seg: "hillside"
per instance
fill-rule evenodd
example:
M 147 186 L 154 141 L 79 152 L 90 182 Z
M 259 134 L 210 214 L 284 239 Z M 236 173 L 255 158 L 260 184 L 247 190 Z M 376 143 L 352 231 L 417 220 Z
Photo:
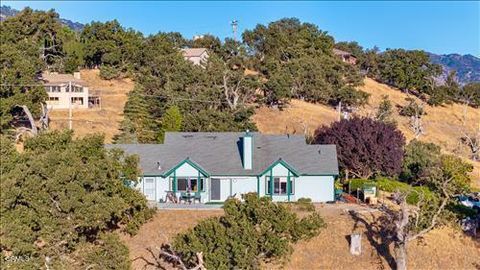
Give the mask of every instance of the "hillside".
M 267 264 L 260 269 L 390 269 L 393 262 L 394 252 L 390 240 L 384 239 L 378 236 L 378 228 L 373 221 L 375 210 L 353 204 L 327 204 L 316 206 L 316 210 L 325 220 L 328 226 L 316 237 L 307 241 L 301 241 L 293 246 L 293 253 L 288 261 L 284 265 Z M 443 227 L 430 232 L 420 241 L 415 241 L 409 244 L 408 263 L 410 269 L 478 269 L 480 263 L 477 259 L 480 255 L 479 243 L 456 230 L 449 227 Z M 156 269 L 155 260 L 147 248 L 154 248 L 170 242 L 177 233 L 191 228 L 201 220 L 223 214 L 221 210 L 170 210 L 166 211 L 157 211 L 152 220 L 141 227 L 139 233 L 133 237 L 122 235 L 122 239 L 128 247 L 133 269 Z M 349 252 L 348 236 L 355 230 L 362 233 L 362 255 L 353 257 Z M 349 210 L 358 211 L 359 215 L 358 219 L 349 214 Z
M 425 108 L 427 113 L 424 117 L 425 134 L 419 138 L 421 140 L 435 143 L 439 145 L 447 152 L 457 154 L 467 158 L 467 152 L 458 139 L 462 136 L 461 130 L 467 130 L 471 131 L 480 128 L 480 109 L 476 109 L 469 107 L 465 107 L 459 104 L 453 104 L 438 107 L 434 107 L 426 105 Z M 272 108 L 262 107 L 257 109 L 253 119 L 260 131 L 267 133 L 304 133 L 305 129 L 307 134 L 312 135 L 316 128 L 322 125 L 328 125 L 332 122 L 338 119 L 338 114 L 333 108 L 323 105 L 317 104 L 313 104 L 298 100 L 292 100 L 290 106 L 282 111 Z M 358 114 L 364 116 L 370 116 L 374 114 L 383 95 L 388 95 L 390 99 L 395 107 L 403 106 L 407 104 L 405 93 L 367 78 L 364 85 L 360 89 L 370 94 L 369 104 L 358 111 Z M 415 136 L 409 127 L 409 119 L 398 115 L 398 110 L 396 110 L 395 117 L 398 123 L 398 127 L 409 141 Z M 480 166 L 479 162 L 473 163 L 475 167 L 473 177 L 476 181 L 476 185 L 480 187 Z M 466 116 L 465 126 L 462 122 L 464 112 L 466 112 Z
M 102 103 L 101 108 L 87 109 L 73 109 L 73 128 L 76 136 L 82 136 L 94 133 L 104 133 L 106 143 L 111 142 L 113 136 L 119 133 L 119 125 L 123 118 L 123 109 L 126 102 L 128 92 L 133 89 L 134 83 L 129 79 L 104 80 L 100 78 L 98 70 L 81 70 L 81 78 L 88 83 L 90 92 L 94 91 L 101 97 Z M 50 112 L 51 121 L 50 126 L 51 129 L 63 129 L 68 128 L 68 110 L 54 110 Z

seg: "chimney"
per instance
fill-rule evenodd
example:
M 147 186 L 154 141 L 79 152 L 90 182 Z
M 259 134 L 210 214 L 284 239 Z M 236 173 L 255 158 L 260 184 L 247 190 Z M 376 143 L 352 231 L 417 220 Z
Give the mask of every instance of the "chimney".
M 80 72 L 74 72 L 73 75 L 74 78 L 80 80 L 81 78 Z
M 248 129 L 242 139 L 243 143 L 243 166 L 245 170 L 252 170 L 253 164 L 253 133 L 252 135 Z

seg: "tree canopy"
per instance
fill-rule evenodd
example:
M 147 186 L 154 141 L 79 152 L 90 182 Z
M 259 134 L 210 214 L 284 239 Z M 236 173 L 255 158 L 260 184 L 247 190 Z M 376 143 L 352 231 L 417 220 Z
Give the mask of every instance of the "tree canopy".
M 261 262 L 265 261 L 285 259 L 292 251 L 291 244 L 303 239 L 309 239 L 319 234 L 321 229 L 325 225 L 323 219 L 315 212 L 300 218 L 284 205 L 273 203 L 270 198 L 266 197 L 259 198 L 256 193 L 249 193 L 243 196 L 244 201 L 233 199 L 226 200 L 224 207 L 225 213 L 222 217 L 215 217 L 203 220 L 193 228 L 184 233 L 178 234 L 174 239 L 172 248 L 176 253 L 181 254 L 181 258 L 188 267 L 194 267 L 197 263 L 196 252 L 202 252 L 205 256 L 205 267 L 209 269 L 255 269 L 259 267 Z
M 112 235 L 111 231 L 121 228 L 130 233 L 135 233 L 141 224 L 152 215 L 146 204 L 146 200 L 142 194 L 124 184 L 124 180 L 136 180 L 139 173 L 138 164 L 138 157 L 125 155 L 117 150 L 104 150 L 102 136 L 91 136 L 76 140 L 72 139 L 72 132 L 53 132 L 40 135 L 26 141 L 23 153 L 17 153 L 10 141 L 2 136 L 1 150 L 2 158 L 1 167 L 2 175 L 0 185 L 1 193 L 0 216 L 0 242 L 2 262 L 7 251 L 14 256 L 26 256 L 30 259 L 23 262 L 12 263 L 13 267 L 18 269 L 33 268 L 41 268 L 46 264 L 53 268 L 66 268 L 70 263 L 69 259 L 79 256 L 75 261 L 84 263 L 76 268 L 84 268 L 93 263 L 110 263 L 92 255 L 108 248 L 108 252 L 118 252 L 124 257 L 108 259 L 128 262 L 128 254 L 121 250 L 125 248 L 117 237 Z M 85 250 L 86 254 L 78 253 L 79 249 Z M 100 246 L 97 241 L 105 243 Z
M 340 100 L 353 105 L 361 105 L 365 103 L 368 96 L 354 87 L 360 84 L 362 78 L 358 69 L 343 62 L 333 54 L 334 38 L 311 23 L 302 23 L 296 18 L 285 18 L 266 25 L 258 25 L 252 30 L 246 30 L 243 34 L 243 40 L 249 51 L 254 57 L 251 62 L 253 67 L 261 72 L 267 81 L 262 89 L 267 103 L 272 104 L 284 102 L 292 97 L 305 99 L 309 101 L 325 103 L 325 104 L 334 103 Z M 347 88 L 352 94 L 347 96 L 339 94 Z
M 367 118 L 361 118 L 355 117 L 351 119 L 342 119 L 341 121 L 332 123 L 330 127 L 326 126 L 322 126 L 315 131 L 315 143 L 322 144 L 336 144 L 338 159 L 340 168 L 347 174 L 350 173 L 360 178 L 369 178 L 372 176 L 394 176 L 400 173 L 402 164 L 405 141 L 403 134 L 398 130 L 393 125 Z

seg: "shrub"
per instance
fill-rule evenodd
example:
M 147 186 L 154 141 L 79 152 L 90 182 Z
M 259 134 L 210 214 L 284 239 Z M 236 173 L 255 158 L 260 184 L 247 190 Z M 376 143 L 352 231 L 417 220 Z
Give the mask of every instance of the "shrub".
M 406 98 L 406 101 L 410 102 L 405 106 L 400 109 L 399 113 L 400 115 L 408 117 L 416 116 L 420 116 L 419 117 L 426 114 L 426 113 L 422 105 L 417 103 L 414 98 Z
M 109 233 L 101 235 L 97 245 L 86 244 L 84 249 L 78 251 L 86 253 L 83 255 L 84 259 L 82 260 L 83 268 L 111 270 L 126 270 L 131 269 L 129 257 L 129 253 L 128 249 L 120 239 L 118 235 L 113 233 Z
M 366 179 L 353 179 L 349 181 L 349 187 L 351 191 L 357 190 L 358 189 L 362 189 L 364 184 L 375 184 L 375 181 Z
M 310 212 L 315 211 L 315 207 L 313 204 L 311 199 L 309 198 L 299 198 L 296 203 L 297 209 L 301 211 L 308 211 Z
M 121 73 L 120 72 L 116 67 L 106 65 L 102 65 L 100 68 L 100 74 L 99 74 L 102 79 L 109 80 L 114 79 L 119 77 Z
M 440 147 L 432 143 L 427 143 L 419 141 L 414 139 L 405 147 L 405 152 L 403 165 L 402 172 L 400 175 L 400 179 L 409 183 L 416 182 L 430 170 L 430 168 L 434 167 L 439 165 L 441 151 Z
M 290 244 L 303 239 L 307 239 L 318 235 L 321 228 L 325 226 L 323 219 L 316 213 L 300 219 L 284 205 L 273 203 L 269 197 L 258 198 L 257 193 L 250 193 L 243 196 L 244 202 L 234 199 L 227 200 L 224 205 L 225 215 L 204 220 L 193 228 L 176 236 L 172 246 L 174 251 L 179 254 L 188 267 L 196 266 L 196 252 L 203 252 L 206 269 L 245 269 L 258 268 L 261 261 L 267 261 L 285 258 L 292 250 Z
M 397 181 L 387 178 L 378 178 L 377 181 L 377 185 L 379 189 L 385 191 L 390 192 L 394 192 L 399 191 L 404 192 L 408 191 L 413 187 L 405 183 Z
M 418 186 L 412 187 L 411 185 L 398 181 L 386 178 L 378 178 L 377 181 L 377 187 L 381 190 L 388 192 L 396 192 L 398 191 L 403 193 L 407 193 L 407 197 L 406 199 L 407 203 L 412 204 L 416 204 L 422 199 L 427 202 L 430 202 L 436 198 L 434 194 L 428 187 L 424 186 Z
M 437 197 L 435 195 L 428 187 L 424 186 L 415 186 L 408 191 L 408 194 L 406 200 L 408 204 L 416 205 L 420 200 L 424 201 L 426 203 L 434 203 Z

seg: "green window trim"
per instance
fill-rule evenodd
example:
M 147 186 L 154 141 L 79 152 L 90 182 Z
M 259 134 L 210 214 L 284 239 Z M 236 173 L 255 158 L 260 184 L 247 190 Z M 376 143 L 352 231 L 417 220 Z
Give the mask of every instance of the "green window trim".
M 290 196 L 295 194 L 294 184 L 295 178 L 288 175 L 289 176 L 274 176 L 271 174 L 267 176 L 265 176 L 265 193 L 266 195 L 275 196 L 286 196 L 290 197 Z M 275 178 L 278 178 L 280 183 L 279 184 L 280 186 L 282 182 L 287 184 L 285 188 L 286 192 L 284 193 L 280 193 L 270 192 L 271 190 L 275 190 Z M 292 182 L 292 178 L 294 179 Z M 273 181 L 269 180 L 272 179 Z
M 180 176 L 178 177 L 174 176 L 176 177 L 171 177 L 167 180 L 171 181 L 171 184 L 173 192 L 177 193 L 178 192 L 187 192 L 189 187 L 190 189 L 192 185 L 192 180 L 196 181 L 197 191 L 191 190 L 191 192 L 206 192 L 206 188 L 205 190 L 206 185 L 205 183 L 207 178 L 196 176 L 184 176 L 186 177 Z M 179 186 L 179 180 L 186 180 L 185 186 L 187 188 L 185 189 L 180 190 L 178 186 Z

